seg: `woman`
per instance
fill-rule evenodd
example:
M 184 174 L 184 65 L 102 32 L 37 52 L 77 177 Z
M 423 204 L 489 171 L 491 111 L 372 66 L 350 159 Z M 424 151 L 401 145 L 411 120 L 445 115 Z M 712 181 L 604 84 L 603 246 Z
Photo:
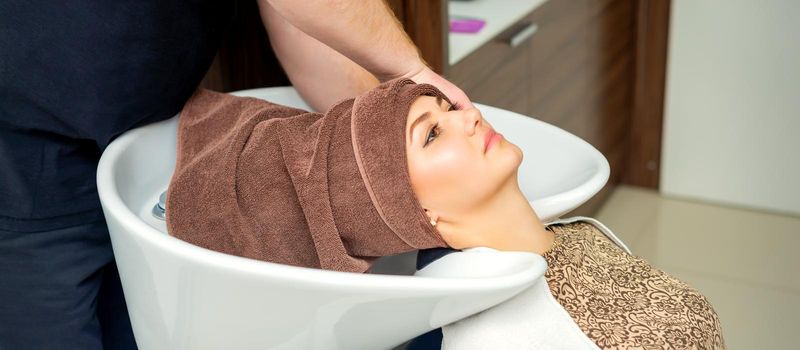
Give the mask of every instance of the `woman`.
M 200 91 L 186 104 L 180 119 L 178 137 L 178 159 L 168 195 L 167 223 L 170 234 L 203 247 L 241 256 L 293 265 L 365 273 L 377 257 L 433 247 L 469 248 L 482 247 L 542 254 L 550 265 L 545 277 L 553 295 L 590 342 L 604 348 L 641 348 L 661 345 L 679 348 L 723 348 L 717 317 L 706 300 L 695 290 L 624 252 L 588 222 L 543 226 L 517 185 L 517 172 L 523 152 L 494 131 L 475 108 L 458 109 L 436 88 L 406 80 L 394 80 L 356 98 L 340 102 L 325 114 L 311 113 L 262 101 Z M 607 306 L 614 303 L 622 306 L 612 309 Z
M 422 95 L 411 105 L 408 116 L 406 146 L 410 181 L 422 207 L 448 246 L 459 249 L 482 246 L 501 250 L 526 251 L 542 255 L 549 267 L 545 275 L 551 293 L 588 338 L 601 348 L 676 348 L 713 349 L 724 348 L 719 322 L 709 303 L 701 294 L 684 283 L 652 267 L 645 261 L 628 254 L 603 234 L 604 227 L 591 219 L 565 224 L 543 225 L 518 186 L 517 171 L 523 155 L 520 149 L 497 134 L 475 108 L 461 110 L 438 98 Z M 497 308 L 445 327 L 445 346 L 448 342 L 448 331 L 454 337 L 474 335 L 476 331 L 500 320 L 515 319 L 498 313 Z M 524 293 L 509 303 L 515 303 L 514 310 L 505 312 L 518 313 L 533 296 Z M 494 347 L 506 338 L 495 332 Z M 451 339 L 450 344 L 464 344 L 463 339 Z

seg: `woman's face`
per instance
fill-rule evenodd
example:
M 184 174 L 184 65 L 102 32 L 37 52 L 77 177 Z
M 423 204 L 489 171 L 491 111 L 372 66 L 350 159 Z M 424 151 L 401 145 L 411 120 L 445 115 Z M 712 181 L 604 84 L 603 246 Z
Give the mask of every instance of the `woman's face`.
M 481 112 L 474 108 L 457 110 L 440 98 L 428 96 L 421 96 L 414 101 L 410 108 L 406 125 L 406 150 L 411 184 L 423 208 L 437 216 L 447 216 L 452 219 L 456 219 L 480 209 L 481 204 L 486 202 L 503 187 L 511 181 L 516 182 L 516 173 L 522 158 L 522 152 L 517 146 L 507 141 L 490 126 L 482 117 Z

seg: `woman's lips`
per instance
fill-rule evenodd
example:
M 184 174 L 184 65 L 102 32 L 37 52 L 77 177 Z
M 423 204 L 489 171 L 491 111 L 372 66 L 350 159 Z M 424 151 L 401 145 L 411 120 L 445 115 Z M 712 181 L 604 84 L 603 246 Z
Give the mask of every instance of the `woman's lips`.
M 484 153 L 488 151 L 488 149 L 498 142 L 503 138 L 502 134 L 497 133 L 493 129 L 489 129 L 485 136 L 484 145 Z

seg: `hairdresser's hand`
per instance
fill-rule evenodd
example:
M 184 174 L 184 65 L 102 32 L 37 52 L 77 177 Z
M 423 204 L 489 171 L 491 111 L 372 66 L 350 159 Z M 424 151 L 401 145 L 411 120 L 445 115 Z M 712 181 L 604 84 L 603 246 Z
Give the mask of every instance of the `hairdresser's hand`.
M 428 68 L 421 59 L 418 51 L 384 0 L 342 0 L 338 1 L 322 0 L 259 0 L 261 11 L 270 22 L 269 11 L 274 11 L 276 15 L 296 29 L 319 42 L 314 45 L 293 45 L 294 49 L 316 47 L 311 50 L 297 51 L 297 55 L 317 58 L 295 70 L 290 70 L 290 77 L 294 83 L 301 74 L 291 74 L 291 71 L 297 71 L 314 78 L 317 70 L 330 70 L 334 69 L 330 62 L 331 53 L 322 48 L 326 46 L 343 56 L 334 59 L 341 63 L 345 57 L 364 69 L 382 82 L 401 77 L 409 78 L 418 83 L 428 83 L 437 87 L 453 102 L 466 109 L 473 106 L 463 91 Z M 358 87 L 374 85 L 375 81 L 366 76 Z M 318 92 L 325 92 L 330 84 L 320 84 L 319 79 L 312 82 L 325 89 L 319 88 Z M 280 56 L 289 59 L 287 55 L 280 54 L 280 50 L 276 50 Z M 288 39 L 292 44 L 297 44 L 296 40 Z M 359 76 L 365 76 L 364 72 L 359 72 Z M 275 31 L 268 24 L 268 29 Z M 306 93 L 313 89 L 305 89 Z M 307 73 L 313 68 L 312 74 Z
M 459 106 L 460 109 L 473 108 L 473 104 L 464 92 L 459 88 L 438 74 L 433 71 L 428 67 L 423 65 L 420 69 L 410 72 L 403 77 L 409 78 L 417 83 L 425 83 L 430 84 L 436 87 L 446 95 L 451 101 L 455 105 Z

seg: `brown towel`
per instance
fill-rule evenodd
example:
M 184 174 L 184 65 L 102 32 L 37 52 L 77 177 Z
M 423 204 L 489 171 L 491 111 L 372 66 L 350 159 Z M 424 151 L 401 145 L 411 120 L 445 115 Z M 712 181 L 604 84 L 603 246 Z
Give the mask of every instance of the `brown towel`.
M 312 113 L 259 100 L 200 90 L 185 104 L 179 121 L 176 168 L 169 187 L 167 201 L 167 226 L 171 235 L 199 246 L 230 254 L 278 263 L 343 271 L 365 272 L 376 258 L 414 250 L 446 246 L 418 203 L 410 184 L 405 153 L 405 124 L 410 105 L 417 96 L 426 95 L 446 97 L 432 86 L 399 79 L 382 84 L 358 98 L 341 101 L 324 114 Z

